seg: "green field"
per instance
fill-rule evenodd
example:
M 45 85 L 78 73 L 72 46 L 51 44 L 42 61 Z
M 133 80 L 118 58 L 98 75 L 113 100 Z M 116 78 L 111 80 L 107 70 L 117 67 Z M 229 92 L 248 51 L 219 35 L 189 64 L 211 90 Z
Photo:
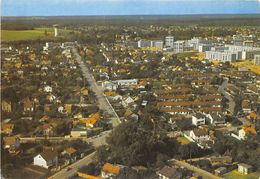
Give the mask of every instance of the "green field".
M 258 179 L 260 177 L 260 173 L 256 173 L 256 172 L 248 174 L 249 175 L 244 175 L 240 173 L 236 170 L 234 170 L 224 175 L 224 178 L 227 179 Z
M 54 38 L 54 30 L 51 28 L 36 28 L 33 30 L 1 30 L 1 41 L 11 41 L 28 40 L 45 39 L 50 39 Z M 61 30 L 63 29 L 59 30 L 59 33 L 64 36 L 64 35 L 68 34 L 69 31 L 67 30 Z M 48 33 L 46 34 L 45 35 L 45 30 Z

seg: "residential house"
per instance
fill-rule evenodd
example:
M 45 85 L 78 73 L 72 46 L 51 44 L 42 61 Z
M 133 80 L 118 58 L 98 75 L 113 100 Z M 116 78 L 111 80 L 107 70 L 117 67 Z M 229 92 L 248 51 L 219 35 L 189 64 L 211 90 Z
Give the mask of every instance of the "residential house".
M 7 134 L 10 135 L 12 133 L 14 128 L 14 124 L 7 123 L 3 123 L 2 125 L 1 123 L 1 133 Z
M 196 128 L 191 131 L 190 132 L 190 137 L 195 141 L 199 143 L 206 141 L 209 141 L 210 137 L 209 138 L 208 130 L 204 128 Z
M 50 118 L 49 116 L 45 115 L 41 118 L 40 119 L 39 121 L 42 122 L 48 122 Z
M 44 88 L 44 92 L 48 92 L 48 93 L 52 92 L 52 87 L 50 86 L 45 86 Z
M 51 111 L 52 104 L 45 104 L 44 107 L 44 112 L 46 113 Z
M 86 137 L 88 133 L 86 129 L 80 128 L 72 128 L 71 132 L 70 133 L 71 137 L 77 138 L 78 137 L 84 137 L 82 136 Z
M 104 178 L 114 178 L 119 175 L 121 168 L 119 166 L 108 163 L 105 163 L 101 170 L 101 177 Z
M 91 179 L 102 179 L 99 177 L 95 176 L 84 173 L 80 172 L 77 173 L 80 178 Z
M 159 176 L 159 179 L 181 179 L 182 177 L 182 173 L 180 172 L 175 168 L 169 167 L 170 166 L 165 166 L 160 170 L 155 173 Z
M 197 113 L 194 115 L 192 115 L 192 124 L 196 126 L 205 125 L 205 117 L 206 119 L 205 115 L 204 115 L 201 113 Z
M 9 112 L 7 113 L 12 112 L 12 105 L 11 101 L 9 101 L 3 100 L 1 105 L 2 107 L 2 111 L 5 112 Z
M 75 91 L 75 95 L 77 96 L 80 95 L 87 96 L 89 94 L 89 90 L 85 87 L 83 87 Z
M 243 100 L 241 106 L 244 113 L 250 113 L 251 111 L 251 105 L 249 100 Z
M 134 102 L 134 99 L 129 96 L 127 97 L 124 99 L 123 98 L 122 104 L 125 108 L 130 104 Z
M 239 172 L 246 175 L 250 173 L 251 171 L 252 173 L 253 167 L 252 166 L 244 163 L 240 163 L 239 165 L 238 163 L 238 172 Z
M 65 109 L 67 114 L 71 114 L 72 110 L 72 104 L 65 104 L 64 107 Z
M 57 151 L 52 148 L 53 149 L 44 149 L 43 152 L 34 157 L 33 164 L 39 166 L 44 167 L 42 168 L 47 168 L 47 169 L 51 167 L 52 166 L 56 165 L 58 161 L 58 156 Z
M 227 172 L 227 168 L 225 167 L 220 167 L 214 170 L 215 174 L 215 175 L 220 176 L 221 176 Z
M 20 140 L 19 138 L 15 136 L 10 136 L 12 137 L 4 137 L 3 139 L 4 149 L 9 149 L 7 150 L 11 153 L 14 153 L 19 149 L 20 145 Z
M 124 116 L 126 119 L 135 120 L 133 121 L 138 121 L 139 117 L 138 115 L 133 112 L 130 108 L 128 108 L 125 113 Z
M 75 119 L 79 119 L 83 117 L 82 113 L 80 112 L 76 114 L 72 117 Z
M 126 79 L 124 80 L 118 80 L 115 82 L 119 85 L 117 86 L 136 86 L 138 84 L 138 80 L 136 79 Z
M 28 111 L 30 112 L 34 111 L 34 102 L 32 101 L 28 98 L 27 98 L 23 100 L 23 108 L 25 112 Z
M 98 113 L 94 113 L 89 116 L 89 118 L 83 118 L 79 119 L 80 124 L 81 123 L 84 123 L 88 129 L 88 127 L 92 128 L 97 127 L 98 123 L 99 118 L 100 120 L 100 114 L 97 112 Z
M 102 85 L 104 89 L 104 90 L 113 91 L 117 90 L 118 86 L 118 84 L 113 82 L 107 82 L 107 81 Z
M 118 100 L 122 100 L 124 98 L 120 95 L 117 95 L 113 97 L 113 100 L 117 101 Z
M 256 133 L 256 129 L 253 127 L 245 127 L 241 129 L 238 131 L 238 134 L 239 140 L 245 140 L 247 135 L 250 134 L 251 134 L 255 135 Z
M 77 157 L 77 150 L 76 149 L 72 147 L 69 147 L 65 149 L 64 150 L 62 153 L 63 155 L 67 155 L 69 159 L 69 161 L 73 162 L 76 161 Z
M 219 113 L 218 114 L 214 113 L 210 113 L 212 114 L 207 114 L 206 117 L 207 117 L 206 119 L 207 123 L 215 126 L 224 125 L 226 123 L 225 116 Z
M 34 132 L 36 135 L 51 136 L 53 135 L 54 131 L 54 129 L 52 125 L 50 124 L 44 124 L 42 125 L 37 127 Z

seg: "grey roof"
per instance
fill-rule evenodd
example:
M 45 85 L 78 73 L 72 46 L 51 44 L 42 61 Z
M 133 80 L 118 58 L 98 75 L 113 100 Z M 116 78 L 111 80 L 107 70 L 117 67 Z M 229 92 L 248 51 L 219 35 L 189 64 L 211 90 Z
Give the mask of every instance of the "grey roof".
M 180 172 L 178 171 L 174 168 L 168 166 L 164 166 L 162 169 L 157 172 L 157 173 L 162 175 L 168 178 L 174 179 L 172 178 L 176 179 L 174 178 L 179 178 L 178 175 L 180 175 Z
M 195 117 L 199 119 L 200 118 L 205 118 L 205 116 L 201 113 L 197 113 L 196 112 Z
M 238 166 L 241 166 L 245 168 L 252 168 L 252 166 L 244 163 L 239 163 Z

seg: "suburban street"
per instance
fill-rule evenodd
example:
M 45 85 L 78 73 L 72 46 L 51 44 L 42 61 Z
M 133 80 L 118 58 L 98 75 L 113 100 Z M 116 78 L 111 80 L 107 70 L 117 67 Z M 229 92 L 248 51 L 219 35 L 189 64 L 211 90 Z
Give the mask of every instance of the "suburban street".
M 222 93 L 220 94 L 223 94 L 225 98 L 229 100 L 229 110 L 232 114 L 234 113 L 235 103 L 233 99 L 225 90 L 226 86 L 227 88 L 228 83 L 228 79 L 226 78 L 225 77 L 224 81 L 220 86 L 218 90 L 220 92 Z
M 111 116 L 111 122 L 113 127 L 116 127 L 120 122 L 120 120 L 118 116 L 109 102 L 106 97 L 103 93 L 102 89 L 97 84 L 95 79 L 86 66 L 82 60 L 81 56 L 80 56 L 75 48 L 72 48 L 72 51 L 79 66 L 80 67 L 84 77 L 85 77 L 88 82 L 90 86 L 91 92 L 92 90 L 95 94 L 98 102 L 99 109 L 104 111 L 107 114 Z
M 83 62 L 80 56 L 75 48 L 73 48 L 72 51 L 75 56 L 75 58 L 81 69 L 84 76 L 87 80 L 90 86 L 90 88 L 95 94 L 97 98 L 99 109 L 103 110 L 103 111 L 111 116 L 111 121 L 113 128 L 120 124 L 120 119 L 107 99 L 103 94 L 103 92 L 101 88 L 97 85 L 96 81 L 93 76 Z M 55 179 L 68 178 L 74 175 L 77 171 L 80 168 L 87 165 L 93 161 L 93 158 L 95 154 L 95 152 L 94 152 L 90 154 L 72 164 L 67 167 L 66 167 L 49 178 L 51 179 Z M 105 131 L 100 134 L 100 135 L 90 138 L 85 138 L 87 139 L 83 140 L 90 143 L 96 148 L 102 145 L 106 144 L 106 139 L 112 130 L 108 130 L 110 131 Z
M 51 179 L 64 179 L 69 178 L 73 176 L 77 173 L 77 171 L 79 168 L 89 164 L 93 161 L 94 156 L 96 152 L 94 152 L 90 154 L 83 158 L 84 159 L 79 160 L 76 162 L 67 167 L 66 167 L 57 173 L 50 177 L 48 178 Z M 71 169 L 68 169 L 69 168 Z

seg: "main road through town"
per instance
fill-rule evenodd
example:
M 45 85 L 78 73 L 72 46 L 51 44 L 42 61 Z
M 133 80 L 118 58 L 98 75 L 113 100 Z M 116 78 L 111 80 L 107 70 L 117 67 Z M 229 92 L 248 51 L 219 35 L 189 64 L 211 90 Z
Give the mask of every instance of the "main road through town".
M 72 48 L 72 51 L 79 66 L 84 76 L 88 82 L 90 86 L 90 90 L 91 90 L 95 93 L 97 100 L 99 108 L 99 109 L 103 111 L 107 114 L 111 116 L 111 122 L 113 127 L 116 127 L 120 122 L 120 120 L 118 116 L 104 94 L 101 87 L 98 86 L 95 79 L 88 68 L 86 66 L 78 52 L 75 48 Z
M 233 98 L 230 94 L 225 91 L 226 88 L 228 84 L 228 80 L 229 82 L 228 78 L 224 78 L 224 79 L 223 83 L 219 86 L 218 91 L 222 94 L 223 94 L 225 98 L 229 100 L 229 110 L 231 113 L 232 114 L 234 113 L 235 105 L 234 99 Z
M 90 90 L 94 92 L 96 96 L 99 109 L 100 109 L 110 116 L 112 116 L 110 118 L 113 128 L 114 128 L 121 123 L 119 118 L 118 116 L 109 102 L 106 97 L 103 93 L 102 89 L 97 85 L 96 81 L 90 71 L 86 66 L 82 60 L 81 56 L 80 56 L 75 48 L 72 48 L 72 51 L 77 62 L 84 76 L 88 82 L 90 86 L 89 85 Z M 87 165 L 92 162 L 95 154 L 95 152 L 92 153 L 79 160 L 67 167 L 66 167 L 60 171 L 48 178 L 51 179 L 63 179 L 72 177 L 76 174 L 78 169 L 82 167 Z M 110 134 L 111 130 L 103 132 L 102 132 L 99 136 L 86 139 L 84 140 L 91 143 L 92 143 L 95 148 L 96 148 L 104 144 L 106 144 L 106 137 Z

